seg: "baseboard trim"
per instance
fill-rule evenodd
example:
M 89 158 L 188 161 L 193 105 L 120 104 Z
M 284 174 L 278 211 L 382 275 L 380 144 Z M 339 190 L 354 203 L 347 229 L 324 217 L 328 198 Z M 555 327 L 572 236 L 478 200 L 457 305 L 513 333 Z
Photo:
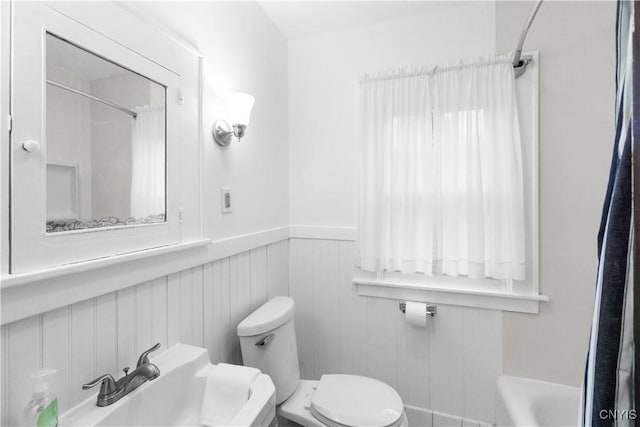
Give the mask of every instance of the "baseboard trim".
M 467 418 L 410 405 L 405 405 L 405 410 L 410 426 L 431 427 L 449 427 L 453 426 L 476 427 L 490 427 L 492 424 Z

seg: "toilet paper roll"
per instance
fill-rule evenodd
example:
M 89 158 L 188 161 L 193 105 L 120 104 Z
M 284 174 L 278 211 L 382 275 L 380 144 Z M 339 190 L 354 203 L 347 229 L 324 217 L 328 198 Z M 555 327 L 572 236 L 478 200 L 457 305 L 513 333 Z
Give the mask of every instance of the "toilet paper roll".
M 415 326 L 420 327 L 425 327 L 427 322 L 426 315 L 426 304 L 417 302 L 408 302 L 407 300 L 405 308 L 405 321 Z

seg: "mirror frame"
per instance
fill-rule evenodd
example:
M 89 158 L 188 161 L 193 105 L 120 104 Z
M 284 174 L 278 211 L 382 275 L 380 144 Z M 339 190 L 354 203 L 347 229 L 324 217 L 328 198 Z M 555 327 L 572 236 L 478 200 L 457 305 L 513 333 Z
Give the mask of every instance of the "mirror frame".
M 14 9 L 13 46 L 14 77 L 12 81 L 13 105 L 13 128 L 11 134 L 11 205 L 10 218 L 11 240 L 10 274 L 25 273 L 132 252 L 174 244 L 180 242 L 179 199 L 179 173 L 180 151 L 178 145 L 178 133 L 180 126 L 180 76 L 163 66 L 72 19 L 42 4 L 22 4 Z M 47 31 L 55 35 L 159 83 L 166 86 L 166 222 L 128 227 L 112 227 L 60 233 L 46 233 L 46 102 L 46 73 L 45 52 Z M 26 152 L 21 145 L 28 140 L 40 141 L 41 151 Z

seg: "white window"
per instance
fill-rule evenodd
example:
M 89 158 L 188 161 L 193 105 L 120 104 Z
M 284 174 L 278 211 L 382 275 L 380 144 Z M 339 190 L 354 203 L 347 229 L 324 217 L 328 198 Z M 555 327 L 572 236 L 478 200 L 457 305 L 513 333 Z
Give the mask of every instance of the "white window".
M 537 280 L 537 186 L 535 174 L 537 158 L 536 136 L 537 70 L 533 65 L 518 82 L 514 81 L 509 54 L 487 61 L 459 64 L 433 72 L 424 70 L 407 70 L 391 75 L 367 76 L 362 83 L 362 171 L 358 239 L 360 270 L 355 279 L 361 294 L 430 301 L 456 302 L 452 294 L 499 296 L 499 303 L 458 298 L 459 304 L 537 312 L 537 301 L 545 298 L 538 295 Z M 505 303 L 505 299 L 519 301 L 515 304 Z

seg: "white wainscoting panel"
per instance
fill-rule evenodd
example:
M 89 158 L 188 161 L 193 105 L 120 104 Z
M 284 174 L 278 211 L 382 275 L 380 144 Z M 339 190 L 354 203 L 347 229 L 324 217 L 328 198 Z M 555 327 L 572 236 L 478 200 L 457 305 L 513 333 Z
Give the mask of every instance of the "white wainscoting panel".
M 290 242 L 290 295 L 297 302 L 295 319 L 302 378 L 318 380 L 323 373 L 349 373 L 367 375 L 386 382 L 398 390 L 405 404 L 439 413 L 456 415 L 459 424 L 462 418 L 488 423 L 493 423 L 495 379 L 502 373 L 502 311 L 438 304 L 438 314 L 422 329 L 406 323 L 396 300 L 359 296 L 352 281 L 354 270 L 355 243 L 350 241 L 292 238 Z
M 161 342 L 163 350 L 178 342 L 207 347 L 213 363 L 222 362 L 241 363 L 239 343 L 236 334 L 236 325 L 241 319 L 272 296 L 289 294 L 288 276 L 289 246 L 287 239 L 137 285 L 4 325 L 1 330 L 2 360 L 1 379 L 1 425 L 6 426 L 18 425 L 24 405 L 30 400 L 31 390 L 29 374 L 42 367 L 54 368 L 58 370 L 51 380 L 52 390 L 57 394 L 61 413 L 98 390 L 82 391 L 81 385 L 104 373 L 121 376 L 121 368 L 134 366 L 140 353 L 157 342 Z
M 367 375 L 387 382 L 399 391 L 405 404 L 413 408 L 416 419 L 427 419 L 436 426 L 437 420 L 450 414 L 460 419 L 489 423 L 493 421 L 495 380 L 502 372 L 502 312 L 484 309 L 439 305 L 437 314 L 425 328 L 417 328 L 404 322 L 395 300 L 359 296 L 352 282 L 354 270 L 354 242 L 345 240 L 293 238 L 260 247 L 94 298 L 4 325 L 1 330 L 2 360 L 1 379 L 2 425 L 16 425 L 30 394 L 29 373 L 44 366 L 59 369 L 51 382 L 62 412 L 96 391 L 83 392 L 80 385 L 106 372 L 118 375 L 123 367 L 134 365 L 140 352 L 159 341 L 163 350 L 178 342 L 207 347 L 213 363 L 223 362 L 240 363 L 240 348 L 236 333 L 237 322 L 268 299 L 278 295 L 291 295 L 296 301 L 296 328 L 302 377 L 316 380 L 324 373 L 347 373 Z
M 268 283 L 267 290 L 267 300 L 277 296 L 285 296 L 289 295 L 289 239 L 267 245 L 267 279 Z
M 96 331 L 99 331 L 99 337 L 97 341 L 96 354 L 96 372 L 101 373 L 111 372 L 112 373 L 118 373 L 123 366 L 119 365 L 118 356 L 118 305 L 117 292 L 113 292 L 96 298 Z M 51 365 L 45 364 L 42 366 L 58 366 L 59 364 L 53 363 Z M 67 378 L 64 374 L 58 375 L 62 380 Z M 167 343 L 166 339 L 158 342 Z M 61 344 L 61 347 L 68 347 Z M 66 342 L 62 339 L 61 343 Z M 56 336 L 51 338 L 55 340 Z
M 491 427 L 493 424 L 470 419 L 453 415 L 440 413 L 436 411 L 416 407 L 409 405 L 405 405 L 405 410 L 408 418 L 409 426 L 416 427 Z

